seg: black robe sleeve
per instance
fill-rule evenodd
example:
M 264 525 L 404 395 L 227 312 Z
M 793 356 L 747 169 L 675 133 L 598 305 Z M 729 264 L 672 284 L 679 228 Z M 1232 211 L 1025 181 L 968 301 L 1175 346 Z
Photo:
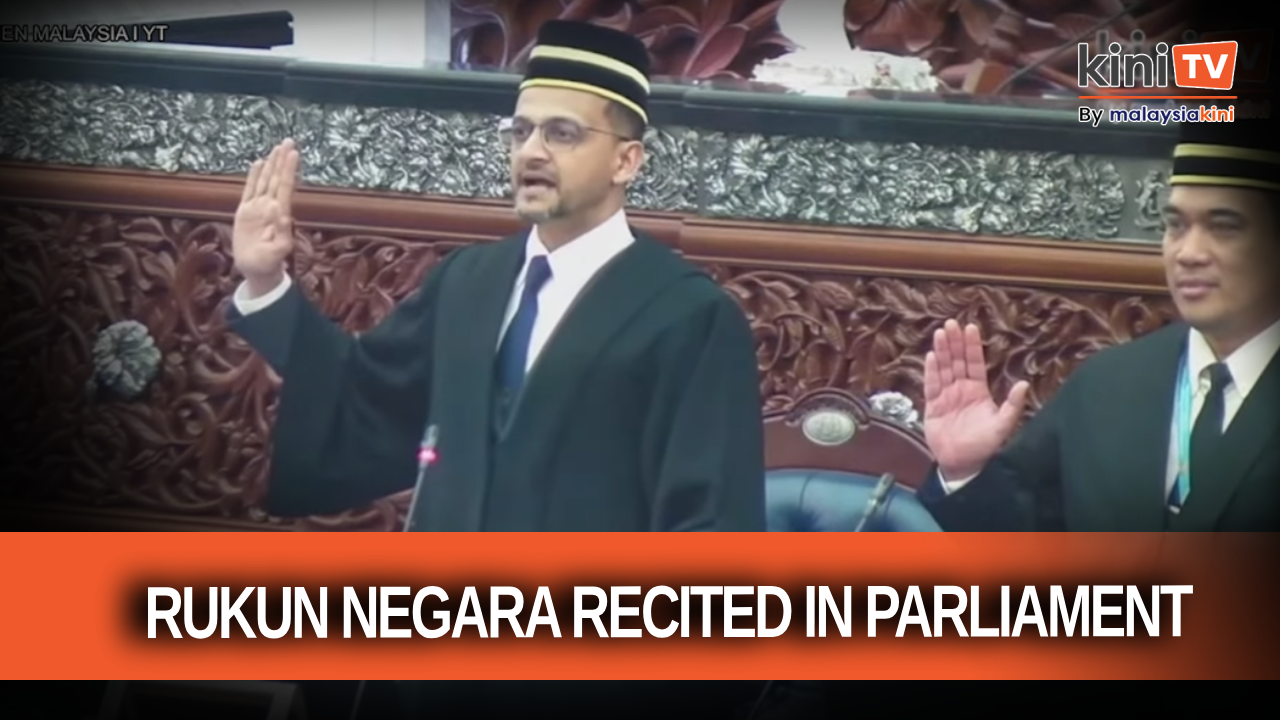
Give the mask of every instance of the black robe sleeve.
M 920 499 L 945 531 L 977 532 L 1064 531 L 1061 481 L 1060 430 L 1067 398 L 1077 385 L 1069 380 L 1024 426 L 1005 449 L 995 456 L 979 474 L 954 493 L 946 495 L 936 465 L 920 492 Z
M 654 531 L 720 531 L 761 532 L 765 530 L 763 425 L 756 352 L 750 325 L 739 306 L 717 287 L 716 297 L 676 329 L 675 351 L 664 354 L 657 384 L 660 412 L 651 418 L 647 432 L 661 437 L 650 529 Z
M 422 286 L 370 331 L 353 337 L 320 314 L 295 285 L 278 302 L 245 317 L 233 309 L 228 314 L 230 326 L 267 360 L 283 380 L 272 439 L 272 456 L 266 508 L 273 515 L 292 517 L 342 512 L 412 487 L 416 476 L 416 452 L 427 416 L 435 301 L 441 277 L 452 255 L 432 268 Z

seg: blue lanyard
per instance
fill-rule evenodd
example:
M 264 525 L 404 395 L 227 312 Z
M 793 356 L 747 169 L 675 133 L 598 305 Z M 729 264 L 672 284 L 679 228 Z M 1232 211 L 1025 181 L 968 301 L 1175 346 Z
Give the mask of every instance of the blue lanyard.
M 1179 488 L 1181 497 L 1186 497 L 1189 490 L 1189 475 L 1190 441 L 1192 422 L 1192 380 L 1186 353 L 1180 363 L 1179 380 L 1176 395 L 1176 416 L 1177 454 L 1178 458 L 1176 482 Z

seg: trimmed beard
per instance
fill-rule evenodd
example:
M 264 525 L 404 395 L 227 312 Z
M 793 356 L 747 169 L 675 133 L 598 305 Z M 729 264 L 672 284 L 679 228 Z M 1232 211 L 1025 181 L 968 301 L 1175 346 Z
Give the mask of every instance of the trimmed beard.
M 564 202 L 560 200 L 548 206 L 538 209 L 521 208 L 518 203 L 514 207 L 517 217 L 524 221 L 536 224 L 558 219 L 569 216 Z

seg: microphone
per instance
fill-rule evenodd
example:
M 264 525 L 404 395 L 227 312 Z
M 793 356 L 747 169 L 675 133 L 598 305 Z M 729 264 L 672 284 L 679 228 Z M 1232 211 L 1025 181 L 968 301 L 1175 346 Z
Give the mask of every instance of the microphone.
M 436 460 L 436 447 L 438 440 L 438 426 L 433 424 L 427 426 L 420 442 L 417 457 L 418 470 L 413 493 L 406 517 L 404 527 L 402 531 L 407 532 L 411 530 L 418 500 L 427 470 Z M 361 702 L 365 689 L 366 681 L 362 680 L 358 684 L 350 715 L 350 720 L 357 720 Z
M 436 447 L 438 439 L 438 426 L 433 424 L 426 427 L 417 455 L 418 470 L 411 502 L 407 512 L 403 532 L 411 531 L 419 496 L 421 492 L 427 470 L 436 460 Z
M 1076 46 L 1080 42 L 1104 28 L 1109 26 L 1126 15 L 1134 14 L 1147 5 L 1153 0 L 1139 0 L 1133 4 L 1126 7 L 1106 18 L 1062 44 L 1056 49 L 1042 57 L 1038 60 L 1023 67 L 1011 74 L 995 87 L 990 94 L 994 96 L 1019 79 L 1047 64 L 1061 54 L 1064 50 Z
M 877 517 L 882 509 L 884 500 L 895 483 L 892 473 L 885 473 L 879 480 L 872 492 L 865 509 L 858 523 L 853 532 L 863 532 L 868 524 Z

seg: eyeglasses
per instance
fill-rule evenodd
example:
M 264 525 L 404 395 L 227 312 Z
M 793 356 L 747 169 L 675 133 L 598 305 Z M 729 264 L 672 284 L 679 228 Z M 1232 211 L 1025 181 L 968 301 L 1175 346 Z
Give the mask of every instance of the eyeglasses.
M 608 135 L 624 141 L 631 141 L 632 139 L 611 131 L 586 126 L 565 118 L 553 118 L 537 124 L 521 118 L 503 118 L 499 126 L 499 138 L 513 149 L 523 146 L 534 135 L 535 131 L 540 131 L 542 140 L 548 149 L 553 151 L 573 149 L 582 143 L 590 132 Z

